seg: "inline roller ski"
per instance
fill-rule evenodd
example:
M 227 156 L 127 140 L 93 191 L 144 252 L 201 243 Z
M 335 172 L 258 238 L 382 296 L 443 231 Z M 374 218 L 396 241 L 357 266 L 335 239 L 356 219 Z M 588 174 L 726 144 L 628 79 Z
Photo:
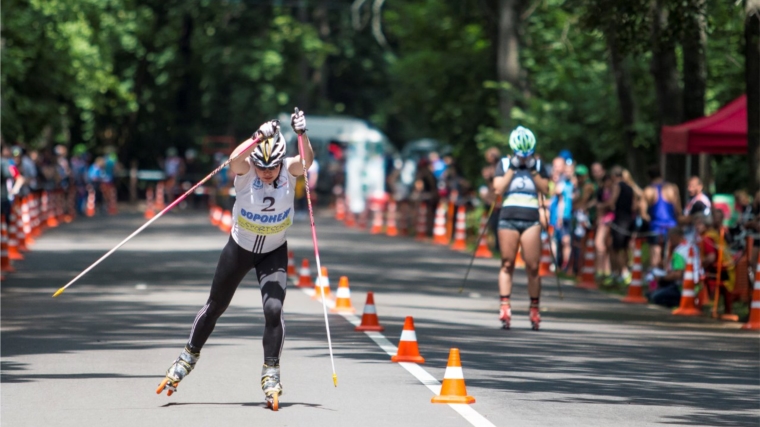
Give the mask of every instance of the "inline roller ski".
M 282 393 L 282 386 L 280 382 L 280 369 L 279 365 L 270 365 L 264 364 L 262 368 L 261 381 L 262 389 L 265 395 L 266 406 L 274 411 L 278 411 L 279 407 L 279 397 Z
M 531 321 L 532 330 L 538 331 L 541 319 L 540 318 L 539 308 L 537 307 L 530 307 L 529 313 L 530 323 Z
M 167 390 L 167 396 L 171 396 L 177 389 L 179 382 L 193 370 L 199 358 L 200 353 L 193 353 L 186 347 L 167 371 L 166 376 L 162 381 L 156 391 L 157 394 L 161 394 L 165 390 Z
M 500 313 L 499 318 L 502 324 L 502 329 L 509 330 L 511 321 L 511 306 L 508 304 L 501 304 L 500 309 Z

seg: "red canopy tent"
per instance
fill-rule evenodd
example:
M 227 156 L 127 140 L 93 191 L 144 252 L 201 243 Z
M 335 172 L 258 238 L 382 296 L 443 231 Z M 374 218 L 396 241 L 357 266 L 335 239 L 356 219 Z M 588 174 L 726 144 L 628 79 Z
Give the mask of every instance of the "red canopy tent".
M 746 95 L 743 95 L 709 116 L 700 118 L 674 126 L 663 126 L 661 133 L 661 153 L 672 154 L 746 154 L 748 142 L 747 137 L 747 114 Z

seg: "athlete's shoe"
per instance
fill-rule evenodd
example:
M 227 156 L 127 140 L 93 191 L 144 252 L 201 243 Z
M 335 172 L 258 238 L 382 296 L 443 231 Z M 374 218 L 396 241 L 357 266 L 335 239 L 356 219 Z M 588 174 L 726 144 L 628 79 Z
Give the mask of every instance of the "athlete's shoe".
M 279 397 L 282 393 L 282 386 L 280 382 L 280 369 L 279 365 L 272 366 L 270 365 L 264 364 L 262 368 L 261 379 L 261 383 L 262 389 L 265 395 L 267 406 L 276 412 L 279 408 Z
M 511 317 L 511 306 L 508 304 L 501 304 L 500 309 L 500 313 L 499 318 L 502 323 L 502 329 L 510 329 Z
M 167 371 L 166 376 L 157 389 L 155 393 L 160 394 L 163 390 L 167 390 L 167 396 L 171 396 L 177 389 L 179 382 L 193 370 L 200 356 L 200 353 L 193 353 L 186 347 Z
M 530 307 L 529 312 L 529 316 L 533 331 L 534 330 L 539 330 L 539 325 L 541 320 L 540 317 L 539 308 L 537 307 Z

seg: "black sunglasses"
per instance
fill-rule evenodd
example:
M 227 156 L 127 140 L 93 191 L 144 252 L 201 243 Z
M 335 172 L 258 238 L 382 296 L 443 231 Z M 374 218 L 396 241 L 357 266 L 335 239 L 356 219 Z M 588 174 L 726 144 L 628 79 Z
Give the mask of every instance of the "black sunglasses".
M 278 164 L 273 166 L 267 167 L 263 167 L 256 165 L 254 166 L 259 170 L 265 171 L 263 170 L 270 171 L 274 171 L 278 169 L 276 168 L 279 168 L 281 164 L 279 162 Z

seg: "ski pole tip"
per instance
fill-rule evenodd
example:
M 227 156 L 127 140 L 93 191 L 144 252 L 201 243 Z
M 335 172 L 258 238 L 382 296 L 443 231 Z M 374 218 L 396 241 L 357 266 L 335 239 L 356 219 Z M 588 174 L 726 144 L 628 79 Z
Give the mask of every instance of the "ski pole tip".
M 337 374 L 334 373 L 333 376 L 334 387 L 337 387 Z
M 63 293 L 66 288 L 64 287 L 62 287 L 54 293 L 52 297 L 54 298 L 58 296 L 62 293 Z

